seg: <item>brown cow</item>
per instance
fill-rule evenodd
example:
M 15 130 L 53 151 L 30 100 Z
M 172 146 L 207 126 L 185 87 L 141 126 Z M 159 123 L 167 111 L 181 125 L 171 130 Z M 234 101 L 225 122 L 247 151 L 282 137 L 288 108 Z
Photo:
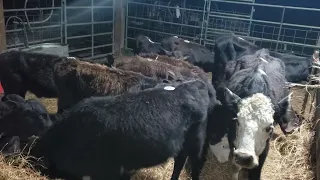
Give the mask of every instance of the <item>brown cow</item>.
M 142 54 L 144 55 L 143 57 L 148 59 L 152 59 L 153 60 L 158 61 L 175 66 L 182 68 L 186 68 L 191 70 L 195 73 L 202 77 L 202 80 L 204 76 L 208 77 L 208 76 L 201 68 L 190 63 L 186 61 L 180 59 L 176 59 L 176 58 L 163 55 L 152 54 Z
M 118 68 L 110 68 L 106 66 L 98 64 L 93 64 L 68 57 L 70 58 L 62 58 L 55 64 L 54 69 L 54 80 L 56 85 L 58 89 L 58 112 L 74 104 L 87 97 L 95 95 L 115 95 L 122 94 L 126 92 L 134 92 L 142 90 L 149 88 L 154 87 L 158 84 L 162 83 L 163 81 L 158 80 L 147 77 L 139 73 L 117 69 Z
M 176 80 L 184 80 L 199 79 L 199 75 L 191 70 L 186 68 L 174 66 L 170 64 L 158 61 L 155 61 L 149 58 L 145 58 L 138 56 L 120 56 L 115 59 L 114 67 L 125 70 L 131 71 L 138 72 L 146 76 L 159 79 Z

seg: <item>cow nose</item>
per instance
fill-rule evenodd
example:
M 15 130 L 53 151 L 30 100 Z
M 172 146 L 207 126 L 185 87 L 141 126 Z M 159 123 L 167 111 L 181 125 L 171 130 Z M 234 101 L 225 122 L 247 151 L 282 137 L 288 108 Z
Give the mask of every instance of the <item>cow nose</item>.
M 246 153 L 239 152 L 234 154 L 234 159 L 235 163 L 242 167 L 249 167 L 247 168 L 254 166 L 253 163 L 254 165 L 253 160 L 254 160 L 253 156 Z

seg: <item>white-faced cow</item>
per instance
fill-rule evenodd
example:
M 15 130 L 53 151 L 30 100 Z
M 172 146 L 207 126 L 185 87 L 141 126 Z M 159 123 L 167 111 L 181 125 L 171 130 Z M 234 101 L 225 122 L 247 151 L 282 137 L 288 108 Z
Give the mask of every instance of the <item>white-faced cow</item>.
M 233 179 L 238 179 L 238 173 L 241 169 L 245 169 L 248 173 L 248 180 L 259 180 L 261 175 L 261 170 L 268 153 L 270 139 L 275 124 L 279 124 L 281 128 L 285 133 L 293 130 L 298 125 L 299 121 L 292 110 L 290 102 L 291 95 L 286 87 L 287 82 L 284 71 L 284 65 L 282 61 L 276 58 L 269 56 L 265 56 L 265 62 L 258 55 L 252 60 L 252 55 L 247 55 L 247 60 L 255 64 L 251 67 L 243 69 L 236 72 L 217 89 L 217 97 L 221 102 L 221 106 L 216 106 L 214 116 L 216 119 L 208 124 L 209 132 L 213 133 L 207 137 L 210 139 L 211 149 L 216 156 L 220 156 L 218 160 L 223 161 L 227 160 L 228 156 L 226 151 L 231 150 L 233 169 Z M 222 144 L 229 144 L 229 148 L 225 147 L 221 148 Z M 223 151 L 219 153 L 215 150 L 220 148 Z M 228 136 L 228 143 L 225 141 Z M 246 57 L 241 59 L 245 61 Z
M 202 166 L 201 161 L 202 151 L 206 136 L 207 112 L 210 100 L 206 84 L 198 80 L 184 82 L 178 85 L 160 85 L 154 88 L 138 92 L 106 97 L 92 97 L 83 100 L 64 112 L 56 116 L 55 124 L 40 138 L 32 149 L 32 155 L 36 157 L 43 157 L 50 172 L 46 172 L 53 177 L 57 177 L 78 180 L 85 176 L 89 176 L 94 180 L 130 180 L 130 171 L 161 164 L 171 157 L 176 158 L 171 180 L 178 180 L 181 171 L 188 155 L 192 165 L 192 180 L 199 180 L 199 176 Z
M 201 68 L 206 72 L 212 72 L 213 68 L 214 60 L 214 54 L 208 49 L 204 46 L 196 43 L 185 40 L 176 36 L 171 36 L 173 37 L 168 37 L 163 39 L 161 43 L 162 47 L 166 50 L 172 52 L 175 57 L 179 59 L 183 59 Z

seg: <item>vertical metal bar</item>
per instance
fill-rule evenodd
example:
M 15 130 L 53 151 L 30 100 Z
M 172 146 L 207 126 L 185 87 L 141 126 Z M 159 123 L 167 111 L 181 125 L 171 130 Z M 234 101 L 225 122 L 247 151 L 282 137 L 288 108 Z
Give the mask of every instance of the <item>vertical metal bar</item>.
M 63 16 L 64 12 L 64 8 L 63 10 L 64 4 L 63 6 L 63 1 L 61 1 L 60 16 L 60 33 L 61 41 L 59 42 L 64 43 L 64 38 L 63 40 L 64 35 L 63 37 L 64 30 L 63 32 L 64 25 L 63 20 L 64 22 L 64 14 Z
M 253 0 L 251 7 L 250 22 L 249 23 L 248 32 L 247 36 L 250 36 L 251 30 L 252 21 L 254 12 L 255 12 L 255 8 L 254 3 L 255 5 L 255 0 Z
M 279 50 L 278 49 L 278 46 L 280 41 L 280 37 L 282 29 L 282 27 L 284 19 L 285 12 L 286 8 L 284 7 L 282 12 L 281 23 L 280 25 L 278 34 L 276 47 L 275 51 Z
M 206 19 L 205 18 L 206 10 L 207 0 L 204 0 L 203 13 L 202 23 L 201 27 L 200 42 L 198 43 L 202 44 L 203 36 L 203 32 L 204 34 L 203 30 Z
M 91 57 L 94 57 L 94 0 L 91 0 L 91 24 L 92 22 L 91 27 Z
M 64 4 L 63 8 L 64 14 L 63 12 L 64 18 L 64 43 L 66 44 L 68 43 L 67 39 L 68 41 L 67 26 L 67 7 L 66 0 L 62 0 L 63 6 Z
M 207 15 L 206 22 L 204 23 L 206 23 L 205 27 L 205 31 L 204 44 L 202 45 L 205 45 L 207 38 L 207 31 L 209 24 L 209 17 L 211 6 L 211 0 L 208 1 L 207 10 Z
M 126 11 L 125 24 L 125 28 L 126 26 L 125 31 L 125 47 L 128 48 L 128 17 L 129 13 L 128 15 L 129 8 L 129 4 L 128 6 L 129 3 L 128 0 L 125 1 L 126 5 Z
M 5 26 L 5 22 L 4 11 L 3 2 L 4 1 L 0 0 L 0 53 L 5 51 L 7 48 L 6 33 Z

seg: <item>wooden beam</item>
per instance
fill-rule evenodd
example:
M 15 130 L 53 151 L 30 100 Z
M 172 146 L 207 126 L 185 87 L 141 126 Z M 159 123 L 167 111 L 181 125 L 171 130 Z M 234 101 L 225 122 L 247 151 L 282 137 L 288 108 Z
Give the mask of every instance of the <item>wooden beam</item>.
M 6 49 L 6 40 L 5 25 L 4 11 L 3 4 L 3 0 L 0 0 L 0 53 L 4 52 Z
M 315 137 L 316 149 L 316 180 L 320 180 L 320 120 L 319 122 L 320 116 L 320 108 L 318 106 L 320 103 L 320 90 L 317 90 L 316 94 L 316 106 L 314 120 L 316 124 L 316 133 Z
M 118 55 L 121 54 L 121 49 L 124 48 L 124 44 L 125 26 L 125 0 L 114 0 L 114 22 L 114 40 L 113 45 L 114 51 L 114 55 Z

